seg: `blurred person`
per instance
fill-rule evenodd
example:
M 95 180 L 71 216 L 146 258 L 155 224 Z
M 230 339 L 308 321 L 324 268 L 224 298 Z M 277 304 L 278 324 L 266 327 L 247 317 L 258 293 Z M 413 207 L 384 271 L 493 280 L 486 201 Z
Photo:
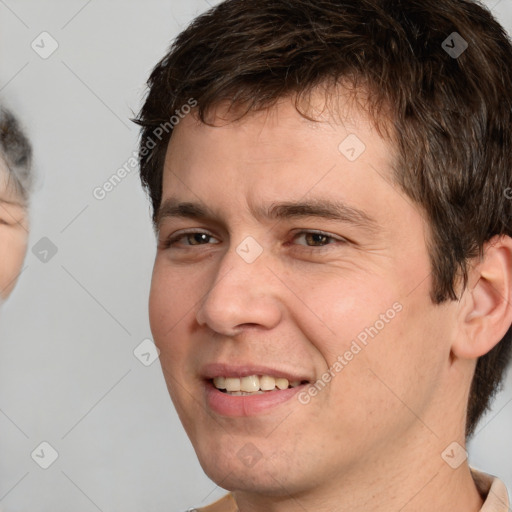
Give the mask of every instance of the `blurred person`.
M 32 149 L 29 141 L 23 132 L 16 117 L 8 109 L 1 107 L 0 112 L 0 271 L 0 302 L 8 297 L 12 291 L 20 273 L 27 249 L 29 223 L 28 218 L 28 200 L 31 182 L 31 169 Z
M 508 491 L 499 479 L 469 466 L 465 446 L 500 384 L 510 359 L 512 339 L 512 202 L 506 192 L 512 184 L 512 46 L 503 28 L 481 4 L 468 0 L 226 0 L 195 20 L 177 39 L 150 76 L 148 94 L 137 121 L 142 127 L 140 146 L 141 178 L 151 198 L 158 241 L 149 305 L 151 327 L 170 395 L 206 475 L 231 493 L 203 511 L 344 512 L 509 511 Z

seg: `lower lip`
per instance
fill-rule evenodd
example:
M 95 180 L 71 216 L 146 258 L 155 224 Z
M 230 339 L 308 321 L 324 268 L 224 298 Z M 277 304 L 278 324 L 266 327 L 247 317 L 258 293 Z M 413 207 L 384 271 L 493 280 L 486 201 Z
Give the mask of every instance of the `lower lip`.
M 284 390 L 276 390 L 253 395 L 238 396 L 230 395 L 220 391 L 213 385 L 212 381 L 206 381 L 205 385 L 206 401 L 209 408 L 220 415 L 232 417 L 254 416 L 267 411 L 289 400 L 308 384 L 303 384 L 293 388 L 288 388 Z

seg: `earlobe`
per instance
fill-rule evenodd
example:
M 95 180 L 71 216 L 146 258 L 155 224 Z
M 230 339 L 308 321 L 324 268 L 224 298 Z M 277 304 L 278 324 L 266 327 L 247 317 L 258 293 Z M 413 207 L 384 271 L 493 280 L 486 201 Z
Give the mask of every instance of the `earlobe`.
M 507 236 L 500 236 L 492 239 L 484 245 L 484 257 L 469 269 L 469 284 L 462 297 L 459 321 L 459 335 L 452 345 L 452 352 L 456 357 L 468 359 L 475 359 L 489 352 L 504 336 L 512 324 L 512 238 Z

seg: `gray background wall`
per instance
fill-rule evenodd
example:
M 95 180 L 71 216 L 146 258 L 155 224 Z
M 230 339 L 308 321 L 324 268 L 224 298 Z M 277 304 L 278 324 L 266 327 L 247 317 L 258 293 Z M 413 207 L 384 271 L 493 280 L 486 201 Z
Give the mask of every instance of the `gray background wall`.
M 154 250 L 148 203 L 141 189 L 135 169 L 101 201 L 92 192 L 128 161 L 136 147 L 138 130 L 129 120 L 138 110 L 148 74 L 175 35 L 196 15 L 216 3 L 212 0 L 66 0 L 0 0 L 0 100 L 12 107 L 23 120 L 34 143 L 39 179 L 33 201 L 30 246 L 19 285 L 0 313 L 0 509 L 7 511 L 177 511 L 211 502 L 225 493 L 203 475 L 168 397 L 158 362 L 146 367 L 132 353 L 145 338 L 151 338 L 147 316 L 147 302 Z M 484 419 L 470 449 L 470 463 L 501 476 L 512 490 L 512 374 L 505 389 L 497 398 L 492 412 Z M 487 2 L 508 30 L 512 32 L 512 0 L 495 0 Z M 51 450 L 43 446 L 44 458 L 39 443 L 48 442 L 58 453 L 58 459 L 45 471 L 31 457 L 31 452 L 40 464 L 51 461 Z M 31 48 L 34 39 L 45 57 L 55 43 L 58 49 L 45 60 Z M 44 30 L 52 36 L 39 36 Z

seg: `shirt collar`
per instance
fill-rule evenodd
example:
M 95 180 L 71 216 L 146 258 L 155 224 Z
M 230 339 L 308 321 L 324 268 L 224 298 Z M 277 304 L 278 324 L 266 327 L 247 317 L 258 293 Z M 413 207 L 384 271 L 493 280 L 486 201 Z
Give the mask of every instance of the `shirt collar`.
M 507 490 L 505 484 L 498 478 L 475 469 L 471 467 L 471 473 L 476 486 L 485 501 L 480 511 L 481 512 L 509 512 L 509 508 L 510 504 Z

